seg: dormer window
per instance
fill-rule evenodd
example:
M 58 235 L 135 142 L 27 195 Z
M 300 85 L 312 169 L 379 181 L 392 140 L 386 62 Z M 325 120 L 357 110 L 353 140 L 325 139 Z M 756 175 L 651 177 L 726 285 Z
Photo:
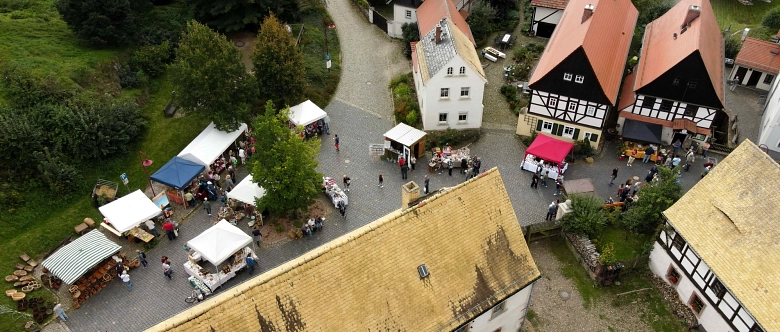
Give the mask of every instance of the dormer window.
M 453 73 L 453 67 L 448 67 L 447 70 L 447 75 L 452 75 Z
M 575 80 L 576 83 L 578 83 L 582 84 L 584 81 L 584 76 L 582 75 L 576 75 Z
M 466 70 L 465 66 L 461 66 L 459 70 L 459 75 L 464 75 L 466 74 Z
M 573 77 L 573 74 L 569 73 L 564 73 L 563 79 L 566 81 L 571 81 Z

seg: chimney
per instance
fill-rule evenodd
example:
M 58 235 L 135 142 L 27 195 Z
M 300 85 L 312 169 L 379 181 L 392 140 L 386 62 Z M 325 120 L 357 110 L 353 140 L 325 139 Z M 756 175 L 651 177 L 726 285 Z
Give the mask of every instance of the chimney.
M 441 40 L 441 36 L 442 28 L 441 24 L 437 24 L 436 26 L 435 37 L 435 42 L 436 44 L 440 43 Z
M 416 201 L 420 196 L 420 188 L 414 181 L 410 181 L 402 186 L 402 209 L 408 208 L 411 203 Z
M 701 7 L 699 6 L 694 5 L 690 5 L 687 12 L 685 19 L 681 27 L 681 28 L 690 26 L 691 22 L 693 21 L 700 16 L 701 11 Z
M 583 23 L 587 20 L 593 15 L 594 11 L 594 6 L 591 4 L 586 4 L 584 10 L 582 17 L 582 19 L 581 23 Z

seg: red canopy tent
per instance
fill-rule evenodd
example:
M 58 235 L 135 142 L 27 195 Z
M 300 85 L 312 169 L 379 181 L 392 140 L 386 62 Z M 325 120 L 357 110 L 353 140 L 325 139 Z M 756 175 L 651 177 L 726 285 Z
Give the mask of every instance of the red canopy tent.
M 572 151 L 574 144 L 571 142 L 562 141 L 540 133 L 528 148 L 524 157 L 523 160 L 525 162 L 527 155 L 530 154 L 547 161 L 553 162 L 557 163 L 560 174 L 560 168 L 569 152 Z

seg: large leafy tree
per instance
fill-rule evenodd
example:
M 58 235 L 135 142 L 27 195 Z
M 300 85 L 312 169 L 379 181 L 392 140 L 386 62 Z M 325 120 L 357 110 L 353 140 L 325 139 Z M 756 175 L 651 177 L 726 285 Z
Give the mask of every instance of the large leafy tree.
M 632 203 L 628 210 L 623 216 L 622 220 L 625 225 L 632 231 L 640 233 L 651 233 L 660 225 L 662 212 L 669 208 L 678 200 L 682 197 L 682 188 L 677 179 L 681 167 L 671 169 L 664 167 L 659 168 L 657 179 L 641 189 L 638 194 L 639 198 L 636 202 Z
M 280 13 L 283 18 L 292 20 L 297 18 L 298 7 L 296 1 L 288 0 L 279 0 L 275 1 L 263 0 L 187 0 L 188 4 L 193 8 L 196 19 L 219 31 L 223 31 L 228 32 L 241 30 L 250 25 L 256 26 L 260 24 L 265 16 L 270 12 Z
M 493 20 L 496 16 L 496 9 L 486 2 L 478 2 L 474 7 L 466 20 L 470 27 L 475 40 L 479 41 L 489 36 L 493 32 L 494 26 Z
M 420 33 L 419 28 L 417 22 L 410 23 L 404 23 L 402 26 L 402 40 L 404 48 L 404 53 L 407 58 L 411 58 L 411 42 L 418 41 L 420 40 Z
M 179 42 L 179 46 L 176 52 L 176 60 L 171 67 L 171 78 L 176 90 L 176 102 L 186 109 L 200 112 L 209 119 L 214 122 L 218 129 L 227 131 L 237 129 L 241 121 L 248 116 L 248 103 L 254 90 L 253 81 L 243 65 L 239 51 L 226 37 L 195 21 L 190 21 Z
M 272 100 L 278 109 L 287 105 L 293 106 L 302 101 L 305 84 L 305 70 L 302 52 L 297 49 L 292 35 L 279 21 L 274 15 L 269 15 L 263 23 L 258 34 L 257 42 L 252 57 L 256 79 L 260 95 L 266 100 Z
M 285 108 L 277 113 L 270 101 L 266 104 L 266 110 L 264 114 L 255 118 L 253 136 L 256 140 L 255 146 L 257 151 L 251 159 L 253 179 L 257 184 L 266 190 L 266 195 L 257 202 L 258 209 L 268 209 L 274 212 L 294 212 L 307 207 L 313 203 L 316 196 L 320 194 L 322 175 L 316 171 L 317 163 L 316 158 L 319 154 L 320 140 L 315 138 L 306 140 L 291 132 L 288 126 L 288 116 L 289 108 Z
M 152 8 L 151 2 L 147 0 L 116 0 L 112 1 L 100 0 L 58 0 L 56 4 L 57 9 L 71 30 L 75 32 L 77 36 L 96 46 L 119 45 L 124 45 L 131 42 L 138 27 L 138 18 Z

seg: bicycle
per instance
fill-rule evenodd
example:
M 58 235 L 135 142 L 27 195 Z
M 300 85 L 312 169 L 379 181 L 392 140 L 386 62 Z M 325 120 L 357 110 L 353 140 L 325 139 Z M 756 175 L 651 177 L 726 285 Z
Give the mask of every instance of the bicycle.
M 203 301 L 205 298 L 205 296 L 199 289 L 195 288 L 189 297 L 185 298 L 185 302 L 187 303 L 191 303 Z

